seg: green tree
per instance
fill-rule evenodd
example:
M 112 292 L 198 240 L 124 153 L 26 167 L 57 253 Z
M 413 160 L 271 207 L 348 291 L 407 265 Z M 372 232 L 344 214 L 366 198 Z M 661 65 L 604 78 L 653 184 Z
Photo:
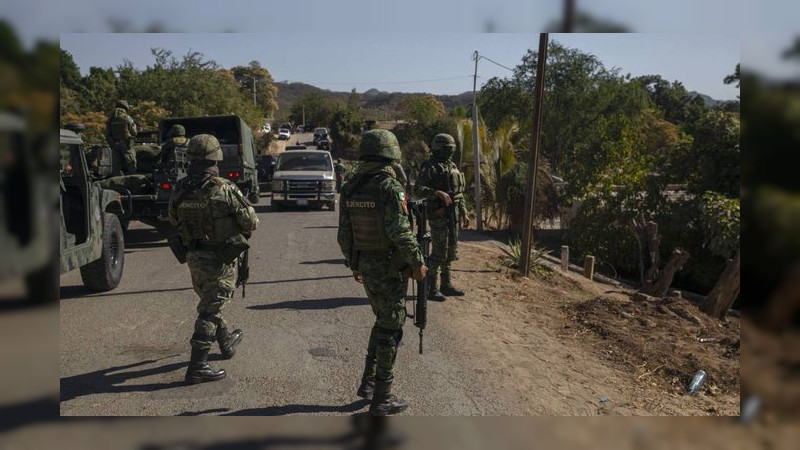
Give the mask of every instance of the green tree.
M 332 120 L 335 106 L 332 102 L 317 92 L 308 92 L 298 101 L 293 104 L 289 115 L 289 119 L 292 123 L 299 124 L 303 124 L 303 117 L 306 122 L 315 126 L 326 126 L 330 124 Z
M 434 96 L 429 94 L 423 95 L 411 95 L 402 100 L 398 107 L 404 118 L 415 122 L 423 126 L 430 125 L 445 115 L 445 108 L 441 101 Z
M 63 49 L 60 49 L 60 74 L 62 86 L 73 90 L 78 88 L 81 77 L 80 71 L 71 54 Z
M 347 109 L 355 113 L 360 113 L 361 107 L 360 97 L 355 88 L 353 88 L 348 98 Z
M 253 86 L 255 82 L 256 103 L 262 111 L 263 117 L 273 117 L 274 113 L 278 110 L 278 105 L 277 101 L 278 89 L 274 82 L 271 73 L 256 60 L 250 62 L 247 66 L 234 66 L 230 70 L 240 87 L 242 94 L 251 98 L 253 94 Z
M 697 128 L 694 135 L 694 144 L 692 149 L 696 163 L 696 167 L 691 185 L 692 191 L 699 194 L 708 191 L 719 192 L 730 198 L 739 197 L 741 182 L 740 157 L 740 122 L 736 115 L 719 111 L 711 111 L 697 123 Z

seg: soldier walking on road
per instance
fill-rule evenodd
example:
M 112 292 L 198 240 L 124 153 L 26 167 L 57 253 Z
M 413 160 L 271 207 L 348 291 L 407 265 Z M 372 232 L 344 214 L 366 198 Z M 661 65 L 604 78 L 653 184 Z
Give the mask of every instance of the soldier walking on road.
M 461 226 L 465 227 L 469 226 L 469 218 L 463 196 L 465 185 L 464 177 L 452 159 L 456 147 L 453 137 L 448 134 L 436 134 L 431 145 L 432 157 L 421 165 L 419 176 L 415 182 L 414 193 L 416 197 L 428 199 L 428 221 L 430 226 L 433 249 L 430 257 L 429 280 L 429 296 L 432 300 L 443 301 L 449 296 L 463 296 L 464 292 L 454 287 L 451 276 L 451 264 L 457 257 L 458 236 Z M 441 269 L 441 291 L 439 287 L 439 275 Z
M 352 177 L 342 188 L 338 240 L 347 265 L 353 272 L 354 279 L 363 285 L 376 319 L 370 335 L 364 371 L 357 393 L 362 398 L 371 399 L 370 414 L 379 416 L 399 413 L 407 409 L 408 404 L 390 393 L 394 377 L 393 370 L 398 347 L 403 335 L 403 327 L 406 318 L 405 299 L 409 274 L 416 280 L 421 280 L 427 272 L 419 246 L 411 229 L 408 214 L 407 200 L 404 189 L 405 176 L 399 163 L 401 156 L 398 142 L 394 134 L 386 130 L 370 130 L 363 135 L 360 146 L 360 165 Z
M 137 134 L 137 127 L 134 120 L 129 114 L 129 106 L 126 100 L 120 100 L 116 104 L 113 112 L 106 123 L 105 135 L 108 143 L 112 150 L 112 176 L 135 174 L 137 166 L 136 154 L 133 149 L 134 139 Z
M 228 325 L 223 317 L 223 309 L 233 296 L 236 280 L 236 259 L 247 247 L 247 240 L 259 222 L 255 212 L 234 184 L 219 176 L 217 162 L 224 159 L 219 141 L 212 135 L 202 134 L 193 137 L 188 143 L 187 158 L 190 162 L 187 176 L 178 182 L 170 200 L 169 211 L 170 222 L 175 226 L 187 251 L 186 258 L 191 274 L 193 287 L 200 299 L 197 309 L 198 316 L 191 339 L 191 359 L 185 376 L 186 382 L 193 383 L 220 380 L 226 376 L 225 371 L 212 369 L 206 361 L 213 342 L 217 340 L 223 358 L 228 359 L 234 357 L 236 346 L 242 341 L 242 331 L 238 329 L 229 333 Z
M 345 166 L 341 163 L 341 159 L 337 158 L 334 165 L 334 170 L 336 178 L 336 191 L 339 192 L 341 191 L 341 187 L 345 176 L 346 170 Z

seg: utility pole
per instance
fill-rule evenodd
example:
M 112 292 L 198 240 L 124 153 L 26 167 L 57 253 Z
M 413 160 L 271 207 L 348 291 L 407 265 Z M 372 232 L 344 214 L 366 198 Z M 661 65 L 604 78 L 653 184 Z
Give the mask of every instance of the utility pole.
M 480 58 L 478 51 L 474 51 L 473 56 L 475 63 L 473 82 L 473 96 L 472 115 L 473 142 L 474 178 L 474 190 L 476 217 L 476 221 L 477 231 L 483 231 L 482 216 L 482 198 L 480 166 L 480 148 L 478 127 L 477 92 L 477 72 L 478 62 Z
M 526 199 L 523 232 L 522 252 L 520 266 L 520 275 L 529 276 L 530 268 L 531 247 L 533 243 L 533 222 L 535 215 L 535 191 L 536 176 L 538 169 L 538 160 L 540 137 L 545 75 L 549 33 L 540 33 L 536 81 L 534 97 L 535 102 L 531 142 L 531 148 L 528 166 L 526 193 Z
M 253 101 L 255 107 L 257 105 L 256 94 L 256 77 L 252 77 L 253 81 Z
M 573 31 L 575 19 L 575 0 L 564 0 L 564 18 L 561 33 L 572 33 Z
M 305 117 L 305 107 L 306 106 L 302 105 L 302 125 L 305 125 L 306 122 Z

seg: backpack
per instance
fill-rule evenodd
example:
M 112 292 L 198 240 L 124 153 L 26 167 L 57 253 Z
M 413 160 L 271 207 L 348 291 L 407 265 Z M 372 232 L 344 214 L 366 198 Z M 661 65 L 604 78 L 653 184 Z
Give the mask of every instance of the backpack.
M 116 108 L 109 125 L 110 127 L 111 135 L 114 140 L 121 141 L 132 139 L 133 137 L 130 130 L 130 119 L 124 109 L 120 108 Z

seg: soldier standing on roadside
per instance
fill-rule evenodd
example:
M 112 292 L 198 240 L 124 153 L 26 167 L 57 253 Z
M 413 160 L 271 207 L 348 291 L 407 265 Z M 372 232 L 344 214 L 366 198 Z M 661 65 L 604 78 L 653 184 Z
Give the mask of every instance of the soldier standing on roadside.
M 430 278 L 430 287 L 429 296 L 432 300 L 443 301 L 449 296 L 463 296 L 464 292 L 455 288 L 452 283 L 451 272 L 451 264 L 457 257 L 458 234 L 461 226 L 465 227 L 469 226 L 469 218 L 463 196 L 465 185 L 464 177 L 452 159 L 456 147 L 453 137 L 448 134 L 436 134 L 431 145 L 432 157 L 421 165 L 420 174 L 415 183 L 414 192 L 415 197 L 428 199 L 428 221 L 431 229 L 432 247 L 429 272 Z M 455 213 L 448 219 L 447 208 L 455 208 Z M 441 291 L 438 287 L 439 283 L 438 277 L 441 268 Z
M 137 166 L 136 154 L 133 149 L 134 139 L 137 134 L 137 127 L 134 120 L 129 114 L 129 104 L 124 100 L 120 100 L 115 104 L 115 108 L 113 112 L 106 122 L 105 136 L 108 143 L 112 150 L 112 176 L 135 174 Z
M 187 250 L 186 259 L 191 273 L 193 288 L 200 298 L 197 308 L 198 316 L 190 342 L 192 347 L 191 358 L 185 377 L 187 382 L 192 383 L 220 380 L 226 376 L 225 371 L 212 369 L 206 361 L 213 342 L 217 340 L 223 358 L 228 359 L 234 356 L 236 346 L 242 341 L 242 331 L 238 329 L 231 333 L 223 316 L 223 309 L 233 296 L 236 279 L 236 257 L 247 248 L 247 240 L 259 222 L 255 212 L 234 184 L 219 176 L 217 162 L 224 159 L 219 141 L 212 135 L 202 134 L 193 137 L 188 143 L 187 158 L 190 163 L 187 176 L 178 182 L 170 200 L 169 211 L 170 222 L 176 227 Z
M 386 130 L 371 130 L 362 135 L 360 147 L 360 165 L 352 177 L 342 188 L 338 240 L 347 265 L 353 272 L 354 279 L 363 285 L 376 319 L 370 335 L 363 376 L 357 394 L 362 398 L 371 399 L 370 414 L 380 416 L 399 413 L 407 409 L 408 404 L 390 393 L 394 377 L 393 370 L 398 347 L 403 335 L 403 326 L 406 317 L 405 300 L 409 272 L 414 280 L 421 280 L 427 273 L 419 246 L 410 227 L 406 195 L 404 189 L 405 176 L 399 163 L 401 156 L 398 142 L 394 134 Z

